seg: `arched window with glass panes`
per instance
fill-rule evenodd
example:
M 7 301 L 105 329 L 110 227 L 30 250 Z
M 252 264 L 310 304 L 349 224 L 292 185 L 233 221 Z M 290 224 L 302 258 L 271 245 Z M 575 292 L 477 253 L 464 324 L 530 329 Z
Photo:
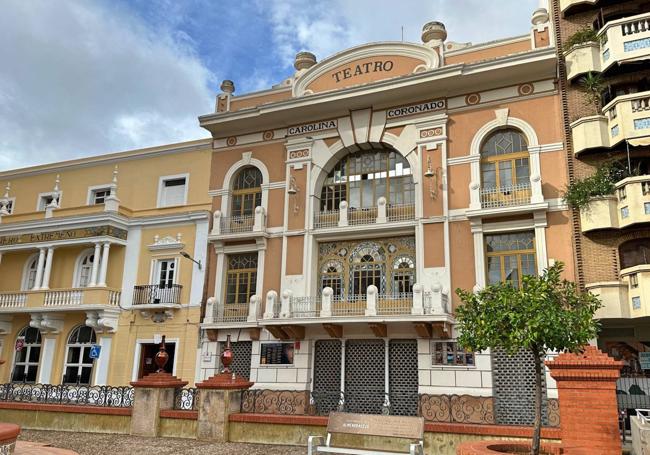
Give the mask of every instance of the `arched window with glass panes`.
M 486 138 L 481 147 L 481 200 L 483 208 L 513 205 L 529 202 L 531 193 L 529 155 L 526 138 L 520 131 L 513 128 L 508 128 L 495 131 Z
M 254 215 L 255 208 L 262 205 L 262 192 L 261 187 L 263 179 L 262 174 L 258 168 L 252 166 L 248 166 L 240 170 L 236 175 L 233 182 L 232 191 L 231 210 L 230 217 L 246 217 Z
M 339 206 L 342 201 L 346 201 L 350 211 L 376 209 L 378 198 L 385 197 L 388 207 L 399 205 L 414 205 L 414 185 L 411 167 L 407 160 L 396 151 L 385 149 L 377 149 L 352 153 L 340 160 L 328 174 L 321 189 L 320 204 L 321 212 L 339 210 Z
M 15 345 L 15 355 L 13 368 L 11 377 L 12 382 L 36 383 L 37 382 L 42 343 L 41 334 L 38 329 L 30 327 L 25 327 L 18 334 Z
M 26 262 L 24 272 L 22 286 L 22 290 L 30 290 L 34 288 L 36 284 L 36 280 L 38 264 L 38 254 L 33 254 Z
M 83 252 L 80 256 L 78 260 L 76 274 L 73 285 L 73 287 L 87 287 L 91 283 L 93 263 L 95 259 L 94 250 L 92 249 Z
M 68 339 L 66 350 L 66 358 L 63 381 L 64 384 L 75 384 L 90 385 L 92 380 L 93 360 L 90 356 L 92 345 L 96 343 L 96 336 L 95 332 L 91 327 L 85 326 L 79 326 L 72 331 Z

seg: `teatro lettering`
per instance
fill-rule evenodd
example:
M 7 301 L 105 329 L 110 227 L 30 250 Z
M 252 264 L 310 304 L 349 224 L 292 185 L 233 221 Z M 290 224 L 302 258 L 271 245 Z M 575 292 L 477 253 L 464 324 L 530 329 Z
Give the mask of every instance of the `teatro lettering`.
M 354 77 L 373 72 L 388 72 L 392 70 L 394 66 L 394 62 L 391 60 L 385 60 L 383 61 L 374 61 L 353 65 L 333 73 L 332 77 L 337 83 Z
M 394 108 L 389 109 L 387 112 L 387 117 L 392 118 L 401 117 L 421 113 L 441 110 L 446 108 L 446 100 L 441 99 L 429 102 Z
M 311 123 L 293 127 L 289 127 L 287 132 L 289 136 L 307 133 L 317 132 L 319 131 L 337 128 L 337 120 L 329 120 L 325 121 Z

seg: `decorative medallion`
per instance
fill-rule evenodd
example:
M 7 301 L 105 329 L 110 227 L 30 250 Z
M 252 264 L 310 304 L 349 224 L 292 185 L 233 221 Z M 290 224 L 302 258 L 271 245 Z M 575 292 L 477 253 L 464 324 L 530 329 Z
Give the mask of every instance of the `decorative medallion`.
M 468 105 L 475 105 L 481 102 L 481 97 L 479 93 L 473 93 L 468 95 L 465 98 L 465 103 Z
M 274 132 L 269 130 L 270 131 L 264 131 L 263 134 L 263 140 L 266 141 L 270 140 L 274 138 Z
M 519 95 L 524 96 L 526 96 L 534 93 L 534 88 L 533 84 L 527 83 L 518 86 L 518 91 Z
M 289 152 L 289 158 L 290 160 L 304 158 L 308 158 L 310 154 L 310 152 L 307 148 L 303 150 L 297 150 Z
M 227 138 L 226 143 L 229 146 L 233 146 L 237 144 L 237 138 L 234 136 L 232 136 Z
M 431 128 L 424 130 L 420 131 L 420 138 L 428 138 L 433 137 L 440 136 L 444 133 L 442 128 Z

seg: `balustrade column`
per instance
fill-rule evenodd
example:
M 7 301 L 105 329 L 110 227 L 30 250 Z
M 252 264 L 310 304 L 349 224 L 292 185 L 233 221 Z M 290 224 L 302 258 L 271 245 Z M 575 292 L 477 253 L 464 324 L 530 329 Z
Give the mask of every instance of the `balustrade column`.
M 380 224 L 382 223 L 386 223 L 387 221 L 387 202 L 386 198 L 382 197 L 380 197 L 377 201 L 377 214 L 376 223 Z
M 291 314 L 290 302 L 292 294 L 292 291 L 288 290 L 286 290 L 282 293 L 281 308 L 280 317 L 283 318 L 288 318 L 292 315 Z
M 378 289 L 375 285 L 370 285 L 367 289 L 366 300 L 367 298 L 367 306 L 365 312 L 365 316 L 377 316 L 377 299 Z
M 260 303 L 260 299 L 257 295 L 253 295 L 250 299 L 248 316 L 247 318 L 247 322 L 256 322 L 257 320 L 258 308 Z
M 108 264 L 110 245 L 109 241 L 103 244 L 103 249 L 101 261 L 99 281 L 100 282 L 96 285 L 100 287 L 107 287 L 106 281 Z
M 322 297 L 320 317 L 332 317 L 332 301 L 333 289 L 330 287 L 325 287 L 322 292 Z
M 348 226 L 348 205 L 347 201 L 341 201 L 339 205 L 339 219 L 338 226 L 341 227 Z
M 414 315 L 423 315 L 424 313 L 423 290 L 423 286 L 417 282 L 413 287 L 413 296 L 412 309 L 411 313 Z
M 272 290 L 267 293 L 265 311 L 263 315 L 263 319 L 273 319 L 274 315 L 274 309 L 277 298 L 277 293 Z
M 47 249 L 47 254 L 44 268 L 42 286 L 39 288 L 45 290 L 49 289 L 49 284 L 51 272 L 53 256 L 54 248 L 49 246 Z
M 39 290 L 42 283 L 44 264 L 45 262 L 46 248 L 39 248 L 39 257 L 38 259 L 36 275 L 32 290 Z
M 94 253 L 91 274 L 91 279 L 89 283 L 89 287 L 93 287 L 97 285 L 97 283 L 99 268 L 101 252 L 101 243 L 94 243 Z

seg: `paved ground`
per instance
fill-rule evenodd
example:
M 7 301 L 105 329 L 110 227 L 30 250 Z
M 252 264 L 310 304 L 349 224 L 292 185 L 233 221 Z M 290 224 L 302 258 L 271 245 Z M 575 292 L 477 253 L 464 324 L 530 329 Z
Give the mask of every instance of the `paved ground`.
M 46 443 L 52 446 L 75 451 L 82 455 L 205 455 L 306 455 L 306 447 L 257 445 L 249 444 L 216 444 L 187 439 L 157 438 L 147 438 L 124 435 L 24 430 L 23 429 L 19 441 L 25 441 Z M 35 453 L 46 453 L 44 452 L 31 452 Z M 16 455 L 20 454 L 17 450 Z

